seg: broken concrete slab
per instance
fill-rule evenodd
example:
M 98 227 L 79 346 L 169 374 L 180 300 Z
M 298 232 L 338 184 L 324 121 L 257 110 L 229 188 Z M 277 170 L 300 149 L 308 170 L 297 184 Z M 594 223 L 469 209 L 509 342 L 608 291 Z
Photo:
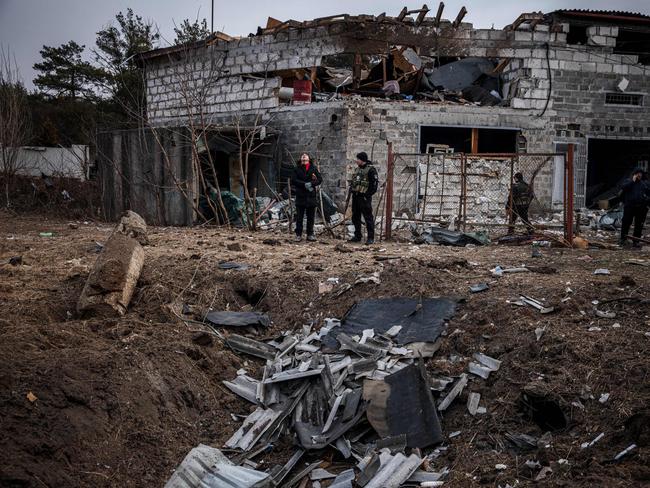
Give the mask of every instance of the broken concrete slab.
M 144 246 L 148 244 L 147 227 L 145 220 L 140 215 L 135 212 L 128 210 L 123 214 L 114 231 L 134 239 Z
M 140 243 L 135 239 L 119 232 L 113 232 L 105 244 L 95 263 L 78 300 L 77 309 L 80 313 L 89 312 L 100 315 L 124 315 L 128 307 L 144 264 L 144 251 Z

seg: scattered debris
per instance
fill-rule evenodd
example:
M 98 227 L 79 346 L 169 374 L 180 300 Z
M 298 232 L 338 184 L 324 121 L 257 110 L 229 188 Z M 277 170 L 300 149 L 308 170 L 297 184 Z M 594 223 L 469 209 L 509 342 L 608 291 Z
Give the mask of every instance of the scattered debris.
M 472 392 L 468 395 L 467 408 L 470 415 L 475 416 L 477 412 L 479 405 L 481 394 L 476 392 Z
M 483 291 L 485 291 L 489 289 L 489 287 L 487 283 L 481 283 L 479 284 L 471 285 L 469 290 L 473 293 L 477 293 Z
M 537 309 L 542 314 L 546 314 L 550 313 L 554 311 L 554 307 L 547 307 L 541 302 L 537 300 L 527 296 L 522 295 L 519 297 L 520 301 L 532 307 Z
M 637 444 L 632 444 L 625 449 L 617 454 L 614 458 L 615 461 L 618 461 L 629 454 L 635 449 L 637 448 Z
M 607 312 L 596 309 L 595 312 L 596 316 L 600 317 L 601 318 L 606 318 L 611 319 L 616 318 L 616 313 L 614 312 Z
M 352 253 L 353 251 L 353 249 L 341 243 L 338 243 L 334 248 L 334 250 L 343 253 Z
M 23 264 L 23 256 L 13 256 L 8 261 L 10 265 L 15 266 Z
M 604 433 L 600 433 L 599 435 L 595 437 L 592 441 L 581 444 L 581 448 L 584 449 L 591 447 L 595 444 L 601 439 L 603 438 L 605 434 Z
M 236 270 L 243 271 L 249 269 L 249 265 L 240 263 L 224 261 L 218 264 L 219 269 L 230 270 Z
M 447 395 L 438 403 L 438 410 L 442 411 L 446 410 L 449 406 L 462 392 L 465 387 L 468 383 L 468 378 L 467 374 L 463 373 L 459 378 Z
M 593 274 L 596 275 L 607 275 L 611 274 L 609 270 L 605 268 L 598 268 L 600 269 L 596 269 Z
M 610 394 L 608 393 L 604 393 L 600 395 L 599 401 L 602 405 L 603 404 L 607 402 L 610 396 Z
M 258 326 L 267 327 L 271 324 L 271 320 L 266 314 L 258 312 L 241 312 L 219 311 L 211 311 L 205 316 L 205 320 L 212 325 L 217 327 L 224 326 L 244 327 L 249 326 Z
M 33 403 L 38 399 L 37 397 L 33 392 L 29 391 L 26 396 L 27 399 L 32 403 Z
M 442 228 L 431 227 L 419 233 L 416 228 L 412 228 L 412 232 L 414 236 L 414 242 L 417 244 L 432 244 L 436 243 L 444 245 L 463 247 L 469 244 L 476 245 L 485 245 L 490 243 L 489 239 L 485 233 L 463 233 Z

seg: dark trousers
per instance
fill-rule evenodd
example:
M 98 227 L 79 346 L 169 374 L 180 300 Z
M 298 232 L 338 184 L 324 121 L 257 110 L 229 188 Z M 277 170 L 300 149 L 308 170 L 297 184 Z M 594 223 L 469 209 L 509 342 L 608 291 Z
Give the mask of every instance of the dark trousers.
M 296 208 L 297 215 L 296 218 L 296 224 L 295 231 L 297 236 L 301 236 L 303 231 L 303 220 L 306 213 L 307 218 L 307 235 L 314 235 L 314 224 L 316 207 L 306 207 L 297 205 Z
M 367 232 L 367 239 L 374 239 L 374 219 L 372 209 L 372 197 L 363 195 L 353 194 L 352 199 L 352 219 L 355 229 L 355 238 L 362 239 L 361 220 L 361 216 L 365 220 Z
M 633 221 L 634 221 L 634 229 L 633 236 L 639 238 L 642 236 L 643 226 L 645 222 L 648 210 L 647 206 L 628 206 L 627 204 L 624 208 L 621 229 L 621 240 L 625 241 Z
M 518 217 L 522 220 L 528 231 L 531 232 L 535 229 L 529 220 L 528 214 L 529 208 L 527 205 L 514 205 L 511 211 L 509 211 L 509 222 L 508 233 L 514 233 L 514 225 Z

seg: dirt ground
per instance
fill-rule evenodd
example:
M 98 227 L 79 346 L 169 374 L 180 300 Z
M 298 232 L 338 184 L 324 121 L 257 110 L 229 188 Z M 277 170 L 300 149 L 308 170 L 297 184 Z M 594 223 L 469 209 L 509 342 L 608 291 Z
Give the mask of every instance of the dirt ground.
M 206 228 L 150 228 L 144 269 L 127 315 L 110 320 L 79 316 L 75 310 L 77 299 L 97 255 L 97 247 L 112 230 L 113 225 L 64 221 L 2 213 L 0 219 L 0 487 L 97 487 L 162 486 L 188 451 L 200 442 L 218 447 L 241 425 L 230 414 L 248 414 L 253 407 L 227 390 L 220 381 L 233 378 L 240 367 L 256 375 L 262 362 L 227 350 L 219 339 L 199 341 L 203 325 L 179 320 L 180 314 L 207 310 L 257 310 L 269 313 L 274 325 L 268 330 L 250 330 L 245 333 L 259 339 L 273 338 L 283 331 L 311 323 L 319 327 L 324 317 L 341 317 L 356 300 L 384 297 L 452 296 L 463 299 L 437 354 L 426 366 L 432 374 L 460 375 L 474 352 L 480 351 L 502 361 L 501 369 L 486 380 L 473 377 L 461 397 L 441 416 L 444 433 L 461 432 L 446 442 L 448 448 L 435 462 L 435 469 L 449 468 L 448 486 L 650 486 L 650 387 L 649 378 L 650 315 L 648 267 L 624 263 L 629 259 L 650 259 L 650 251 L 542 248 L 543 258 L 531 258 L 531 246 L 458 248 L 383 242 L 372 247 L 346 245 L 352 252 L 336 251 L 339 241 L 323 237 L 318 243 L 293 243 L 287 234 Z M 549 447 L 524 452 L 513 447 L 504 434 L 521 432 L 540 438 L 545 432 L 521 412 L 519 399 L 526 384 L 545 389 L 568 416 L 567 427 L 553 432 Z M 346 284 L 378 270 L 382 284 L 357 284 L 337 298 L 334 293 L 318 294 L 318 283 L 335 276 Z M 554 313 L 543 315 L 534 309 L 510 304 L 524 293 L 555 307 Z M 494 277 L 489 270 L 495 266 L 512 267 L 524 264 L 548 267 L 540 271 Z M 279 444 L 276 450 L 256 458 L 261 467 L 286 460 L 292 446 Z M 487 414 L 470 417 L 465 406 L 468 391 L 480 392 Z M 554 469 L 542 482 L 533 481 L 539 470 L 524 466 L 529 459 Z M 247 271 L 222 270 L 216 265 L 225 259 L 252 265 Z M 619 463 L 611 462 L 615 455 L 634 442 L 639 447 Z M 489 290 L 471 295 L 469 285 L 487 281 Z M 601 310 L 617 313 L 615 318 L 596 317 L 594 299 Z M 605 436 L 589 449 L 580 448 L 602 432 Z M 611 275 L 593 275 L 596 268 L 609 268 Z M 8 264 L 13 256 L 22 256 L 22 264 Z M 377 261 L 376 256 L 400 256 L 396 259 Z M 345 463 L 335 456 L 333 469 Z M 539 341 L 533 331 L 545 328 Z

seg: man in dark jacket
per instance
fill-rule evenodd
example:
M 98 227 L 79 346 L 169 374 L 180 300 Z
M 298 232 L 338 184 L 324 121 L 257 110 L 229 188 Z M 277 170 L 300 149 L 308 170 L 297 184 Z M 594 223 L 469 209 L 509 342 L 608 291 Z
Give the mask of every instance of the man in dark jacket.
M 512 185 L 511 190 L 506 203 L 506 207 L 509 217 L 508 235 L 514 233 L 514 225 L 518 216 L 525 225 L 529 234 L 533 232 L 534 228 L 530 222 L 528 216 L 529 208 L 534 196 L 531 188 L 524 180 L 522 173 L 518 172 L 514 174 L 514 181 Z
M 644 177 L 644 171 L 640 167 L 633 170 L 631 178 L 625 181 L 621 188 L 621 195 L 624 206 L 623 217 L 622 219 L 620 244 L 625 245 L 629 230 L 634 220 L 634 229 L 633 236 L 637 238 L 641 238 L 644 224 L 647 215 L 650 196 L 650 187 L 647 180 Z M 633 246 L 638 247 L 639 243 L 634 241 Z
M 322 178 L 316 166 L 311 160 L 308 154 L 302 154 L 300 164 L 294 171 L 291 180 L 292 185 L 295 189 L 296 221 L 296 242 L 300 242 L 302 238 L 303 224 L 305 213 L 307 217 L 307 241 L 315 241 L 314 228 L 315 211 L 318 204 L 318 195 L 317 188 L 322 182 Z
M 355 229 L 354 237 L 349 242 L 359 242 L 362 240 L 361 217 L 365 220 L 367 232 L 367 238 L 366 245 L 374 244 L 374 218 L 372 210 L 372 196 L 376 193 L 378 186 L 378 174 L 372 163 L 365 152 L 359 152 L 356 157 L 357 167 L 353 175 L 350 189 L 352 196 L 352 219 Z

